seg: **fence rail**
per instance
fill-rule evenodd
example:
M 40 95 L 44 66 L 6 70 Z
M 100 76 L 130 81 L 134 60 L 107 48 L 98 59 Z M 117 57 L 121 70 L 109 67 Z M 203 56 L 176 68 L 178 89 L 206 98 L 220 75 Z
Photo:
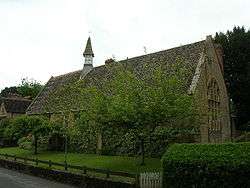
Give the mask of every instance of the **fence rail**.
M 52 166 L 56 166 L 63 167 L 66 172 L 69 169 L 80 170 L 83 174 L 87 174 L 89 172 L 98 173 L 106 175 L 106 178 L 110 178 L 110 176 L 117 176 L 122 177 L 131 178 L 135 179 L 136 182 L 138 182 L 138 175 L 136 174 L 118 171 L 112 171 L 108 169 L 101 169 L 91 168 L 84 166 L 82 166 L 72 165 L 65 162 L 66 163 L 60 163 L 54 162 L 50 160 L 49 161 L 37 159 L 37 158 L 35 159 L 23 157 L 19 157 L 15 155 L 4 154 L 0 153 L 0 156 L 4 157 L 7 160 L 11 160 L 16 161 L 18 160 L 26 164 L 26 163 L 31 162 L 35 163 L 36 166 L 40 165 L 38 164 L 43 164 L 48 165 L 49 168 L 52 168 Z

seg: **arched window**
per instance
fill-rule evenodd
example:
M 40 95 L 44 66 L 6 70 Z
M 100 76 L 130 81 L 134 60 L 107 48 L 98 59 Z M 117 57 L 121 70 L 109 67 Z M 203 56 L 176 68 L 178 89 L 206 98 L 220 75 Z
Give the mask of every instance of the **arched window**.
M 208 87 L 207 93 L 208 99 L 208 122 L 209 128 L 208 126 L 209 136 L 209 141 L 212 142 L 219 142 L 221 138 L 221 129 L 222 131 L 221 122 L 221 116 L 220 111 L 221 113 L 220 106 L 220 92 L 219 87 L 215 79 L 213 79 L 209 82 Z

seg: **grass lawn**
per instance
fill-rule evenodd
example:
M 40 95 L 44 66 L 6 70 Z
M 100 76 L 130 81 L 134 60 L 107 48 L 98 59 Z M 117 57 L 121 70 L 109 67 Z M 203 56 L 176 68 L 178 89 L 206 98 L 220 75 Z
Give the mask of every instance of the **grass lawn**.
M 107 156 L 91 154 L 68 153 L 67 160 L 68 164 L 83 166 L 100 169 L 109 169 L 113 171 L 122 171 L 132 173 L 146 172 L 159 171 L 161 170 L 161 164 L 160 159 L 152 158 L 146 158 L 145 161 L 146 165 L 142 166 L 140 164 L 140 157 L 136 157 L 114 156 Z M 34 155 L 31 151 L 21 149 L 17 147 L 10 147 L 8 148 L 0 148 L 0 153 L 5 154 L 15 155 L 21 157 L 33 158 L 37 158 L 43 160 L 50 160 L 55 162 L 64 163 L 64 152 L 50 152 L 48 151 L 39 153 L 38 155 Z

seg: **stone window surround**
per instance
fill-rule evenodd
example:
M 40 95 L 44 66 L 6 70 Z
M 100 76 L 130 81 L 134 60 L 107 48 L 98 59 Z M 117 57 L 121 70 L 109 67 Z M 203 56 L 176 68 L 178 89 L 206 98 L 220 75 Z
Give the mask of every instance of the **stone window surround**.
M 207 91 L 208 101 L 208 123 L 209 127 L 208 127 L 210 132 L 216 132 L 220 134 L 221 134 L 222 130 L 221 113 L 221 100 L 220 91 L 217 80 L 214 78 L 212 78 L 208 83 Z

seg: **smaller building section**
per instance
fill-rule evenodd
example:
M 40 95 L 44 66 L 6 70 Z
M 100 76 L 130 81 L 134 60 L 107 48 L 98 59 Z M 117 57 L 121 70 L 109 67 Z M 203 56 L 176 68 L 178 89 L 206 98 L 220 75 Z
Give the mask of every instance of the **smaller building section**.
M 11 118 L 16 116 L 25 114 L 26 110 L 32 101 L 28 99 L 20 97 L 6 97 L 8 98 L 3 97 L 1 98 L 0 99 L 0 120 L 6 118 Z

